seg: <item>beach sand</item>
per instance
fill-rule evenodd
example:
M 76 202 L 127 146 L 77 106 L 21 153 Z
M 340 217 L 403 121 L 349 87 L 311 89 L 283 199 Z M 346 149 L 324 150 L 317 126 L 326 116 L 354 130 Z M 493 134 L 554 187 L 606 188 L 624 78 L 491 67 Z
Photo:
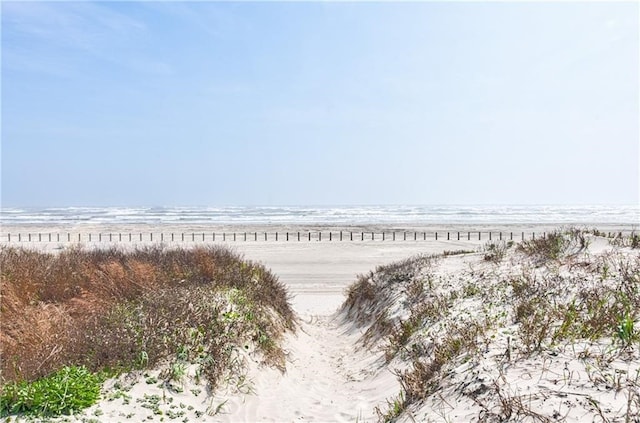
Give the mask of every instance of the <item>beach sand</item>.
M 249 356 L 245 357 L 249 369 L 243 381 L 230 381 L 226 387 L 216 392 L 207 394 L 205 389 L 187 376 L 182 392 L 171 392 L 144 381 L 160 373 L 162 369 L 143 375 L 129 375 L 108 383 L 104 401 L 82 413 L 102 421 L 137 421 L 159 419 L 146 404 L 155 401 L 166 421 L 273 421 L 277 422 L 306 421 L 326 422 L 343 421 L 377 421 L 376 407 L 386 409 L 389 400 L 398 394 L 400 387 L 395 371 L 402 363 L 386 364 L 379 344 L 368 349 L 358 342 L 366 328 L 358 328 L 337 312 L 345 297 L 345 290 L 361 274 L 366 274 L 380 266 L 420 254 L 432 254 L 458 250 L 481 251 L 488 237 L 457 240 L 457 231 L 520 233 L 547 232 L 557 228 L 552 226 L 505 226 L 501 228 L 457 226 L 449 229 L 454 239 L 407 240 L 363 241 L 282 241 L 218 241 L 214 244 L 225 245 L 244 255 L 246 259 L 262 263 L 273 271 L 288 288 L 300 322 L 297 333 L 286 335 L 287 366 L 284 374 L 277 370 L 261 367 Z M 282 228 L 278 227 L 137 227 L 9 228 L 12 233 L 63 233 L 67 231 L 84 234 L 129 232 L 140 233 L 260 232 L 324 230 L 381 231 L 436 231 L 435 227 Z M 449 275 L 467 272 L 473 266 L 484 266 L 481 253 L 448 258 L 444 268 Z M 454 397 L 444 401 L 450 405 L 449 415 L 458 416 L 449 421 L 467 421 L 477 410 L 460 410 Z M 126 243 L 85 243 L 84 248 L 104 248 L 112 245 L 128 248 L 156 245 L 158 241 Z M 11 244 L 52 251 L 62 248 L 62 243 L 36 242 L 19 244 Z M 531 369 L 520 369 L 513 377 L 521 377 L 528 372 L 533 379 L 542 366 L 550 366 L 545 362 L 531 362 Z M 446 415 L 439 416 L 437 412 L 417 410 L 416 414 L 429 421 L 448 421 Z M 601 397 L 615 402 L 615 406 L 623 407 L 626 400 L 603 393 Z M 576 368 L 572 370 L 576 378 L 587 381 L 588 375 Z M 200 245 L 204 243 L 186 241 L 167 245 L 184 246 Z M 571 414 L 567 409 L 567 421 L 584 421 Z M 630 372 L 637 371 L 637 363 L 625 369 Z M 604 231 L 630 228 L 604 227 Z M 591 391 L 580 391 L 579 395 L 592 395 Z M 126 390 L 121 398 L 114 394 L 121 391 Z M 639 422 L 637 415 L 628 421 Z M 608 248 L 603 244 L 596 247 L 602 250 Z M 3 241 L 8 230 L 3 228 Z

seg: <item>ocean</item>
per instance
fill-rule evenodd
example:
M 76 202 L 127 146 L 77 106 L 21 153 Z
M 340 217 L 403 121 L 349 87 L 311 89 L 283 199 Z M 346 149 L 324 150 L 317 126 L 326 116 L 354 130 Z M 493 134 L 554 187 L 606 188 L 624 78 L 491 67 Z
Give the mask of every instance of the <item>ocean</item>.
M 406 206 L 243 206 L 215 207 L 72 207 L 50 208 L 0 208 L 0 225 L 14 226 L 23 225 L 106 224 L 228 224 L 261 225 L 277 224 L 281 225 L 314 224 L 339 225 L 384 224 L 581 224 L 609 224 L 640 225 L 640 209 L 639 205 L 613 206 L 598 205 L 582 206 L 520 205 L 472 206 Z

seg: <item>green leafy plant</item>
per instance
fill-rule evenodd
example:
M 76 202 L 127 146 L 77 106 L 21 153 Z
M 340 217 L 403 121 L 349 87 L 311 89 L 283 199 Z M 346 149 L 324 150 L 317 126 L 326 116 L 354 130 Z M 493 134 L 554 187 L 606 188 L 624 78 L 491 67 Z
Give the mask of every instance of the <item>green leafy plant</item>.
M 634 340 L 636 336 L 634 328 L 634 321 L 632 317 L 627 313 L 620 321 L 617 327 L 617 335 L 621 342 L 626 346 L 630 345 Z
M 15 382 L 5 385 L 0 396 L 0 414 L 4 416 L 11 414 L 22 414 L 44 416 L 53 416 L 71 413 L 91 406 L 98 400 L 102 383 L 105 378 L 101 375 L 92 373 L 84 367 L 71 366 L 63 368 L 47 377 L 31 382 Z

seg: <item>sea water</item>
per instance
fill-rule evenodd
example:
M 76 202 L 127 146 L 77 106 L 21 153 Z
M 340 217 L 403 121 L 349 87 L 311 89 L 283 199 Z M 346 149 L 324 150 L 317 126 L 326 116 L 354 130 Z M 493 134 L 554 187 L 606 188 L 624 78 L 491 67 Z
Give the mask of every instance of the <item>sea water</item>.
M 532 205 L 459 206 L 445 205 L 412 205 L 397 206 L 382 205 L 378 206 L 237 206 L 215 207 L 96 207 L 20 208 L 1 208 L 0 213 L 0 224 L 9 226 L 31 224 L 47 225 L 68 224 L 175 224 L 185 223 L 194 224 L 249 224 L 253 225 L 284 224 L 317 224 L 340 225 L 383 224 L 582 224 L 611 224 L 640 225 L 640 207 L 636 205 L 611 206 L 605 205 L 574 206 Z

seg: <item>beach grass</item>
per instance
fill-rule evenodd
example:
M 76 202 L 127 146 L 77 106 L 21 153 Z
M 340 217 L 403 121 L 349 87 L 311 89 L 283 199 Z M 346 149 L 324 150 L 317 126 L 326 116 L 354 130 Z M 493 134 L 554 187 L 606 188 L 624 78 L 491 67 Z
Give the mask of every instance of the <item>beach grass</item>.
M 285 332 L 294 330 L 296 318 L 289 302 L 289 294 L 277 277 L 261 265 L 244 260 L 241 256 L 224 247 L 199 247 L 191 249 L 169 249 L 153 247 L 126 252 L 116 249 L 87 250 L 75 247 L 52 254 L 20 248 L 3 248 L 0 252 L 2 295 L 0 302 L 1 318 L 1 411 L 3 415 L 16 412 L 48 415 L 71 412 L 96 400 L 93 386 L 79 387 L 77 399 L 67 398 L 65 404 L 55 404 L 48 398 L 60 388 L 62 379 L 68 385 L 77 374 L 94 375 L 83 378 L 90 383 L 128 371 L 151 369 L 168 362 L 168 371 L 161 376 L 168 389 L 178 388 L 187 365 L 196 365 L 196 375 L 206 381 L 209 389 L 214 389 L 221 380 L 233 377 L 229 372 L 240 372 L 246 352 L 250 352 L 265 364 L 284 369 L 284 357 L 281 341 Z

